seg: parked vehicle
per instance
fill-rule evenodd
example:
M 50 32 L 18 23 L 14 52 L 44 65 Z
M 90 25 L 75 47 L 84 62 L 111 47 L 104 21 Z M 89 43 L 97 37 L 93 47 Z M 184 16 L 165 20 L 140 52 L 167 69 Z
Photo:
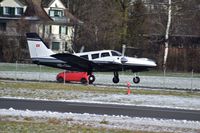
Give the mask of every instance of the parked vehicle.
M 87 82 L 91 83 L 94 83 L 90 81 L 90 82 L 88 80 L 88 76 L 87 72 L 62 72 L 58 74 L 56 78 L 59 83 L 63 83 L 65 79 L 66 82 L 76 81 L 74 82 L 81 82 L 83 84 L 89 83 Z

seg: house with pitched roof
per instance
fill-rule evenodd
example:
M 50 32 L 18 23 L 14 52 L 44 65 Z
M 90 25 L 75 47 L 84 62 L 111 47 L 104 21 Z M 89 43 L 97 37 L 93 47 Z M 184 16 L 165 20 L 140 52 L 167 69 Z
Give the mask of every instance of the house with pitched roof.
M 16 32 L 16 28 L 15 27 L 13 24 L 14 23 L 9 23 L 15 21 L 20 20 L 23 15 L 24 11 L 26 10 L 26 6 L 25 4 L 20 2 L 17 0 L 4 0 L 0 2 L 0 33 L 7 33 L 7 35 L 12 35 Z
M 57 50 L 66 51 L 66 50 L 71 48 L 71 46 L 73 43 L 74 26 L 81 23 L 81 21 L 76 18 L 71 14 L 70 14 L 65 6 L 61 1 L 62 0 L 43 0 L 42 3 L 42 5 L 45 11 L 50 17 L 53 21 L 54 22 L 49 24 L 51 25 L 46 29 L 46 31 L 44 35 L 45 38 L 50 38 L 51 42 L 51 49 L 53 50 Z
M 58 52 L 63 52 L 70 51 L 73 43 L 73 39 L 74 33 L 75 28 L 74 27 L 82 22 L 75 17 L 71 14 L 70 14 L 65 6 L 62 2 L 61 0 L 6 0 L 0 0 L 0 34 L 3 34 L 11 37 L 16 36 L 16 37 L 20 36 L 24 36 L 25 34 L 24 32 L 37 32 L 46 42 L 53 51 Z M 18 30 L 20 26 L 19 27 L 20 24 L 22 29 L 27 29 L 23 32 L 19 32 Z M 18 21 L 22 21 L 26 24 L 24 24 Z

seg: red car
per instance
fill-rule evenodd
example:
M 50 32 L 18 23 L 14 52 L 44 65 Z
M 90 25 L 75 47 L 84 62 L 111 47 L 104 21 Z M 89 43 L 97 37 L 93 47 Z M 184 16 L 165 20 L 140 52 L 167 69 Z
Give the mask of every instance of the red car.
M 83 83 L 84 84 L 88 83 L 88 76 L 87 72 L 62 72 L 58 74 L 56 78 L 59 83 L 63 83 L 64 82 L 64 78 L 66 82 L 74 81 Z

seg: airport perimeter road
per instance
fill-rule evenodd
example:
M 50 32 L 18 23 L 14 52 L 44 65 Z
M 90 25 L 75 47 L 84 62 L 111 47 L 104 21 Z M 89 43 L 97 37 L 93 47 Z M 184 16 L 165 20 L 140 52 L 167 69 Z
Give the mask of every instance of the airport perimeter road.
M 134 106 L 120 105 L 108 104 L 104 104 L 84 103 L 79 103 L 55 101 L 46 101 L 38 100 L 12 99 L 0 98 L 0 108 L 3 109 L 7 109 L 12 108 L 18 110 L 26 110 L 26 109 L 34 111 L 44 111 L 62 112 L 83 113 L 95 114 L 104 115 L 104 114 L 111 115 L 120 115 L 134 117 L 146 117 L 150 118 L 167 119 L 187 120 L 200 121 L 200 111 L 194 110 L 183 110 L 179 109 L 159 108 L 150 107 Z

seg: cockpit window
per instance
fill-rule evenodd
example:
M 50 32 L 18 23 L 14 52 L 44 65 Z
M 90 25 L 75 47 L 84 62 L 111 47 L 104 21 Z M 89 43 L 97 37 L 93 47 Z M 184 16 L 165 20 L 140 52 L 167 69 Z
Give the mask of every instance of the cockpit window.
M 79 56 L 81 57 L 88 60 L 88 58 L 89 60 L 88 55 L 81 55 L 83 56 Z
M 112 56 L 121 56 L 121 53 L 120 53 L 116 51 L 111 51 Z
M 106 53 L 101 53 L 101 57 L 105 57 L 110 56 L 109 52 L 104 52 Z
M 90 55 L 92 56 L 92 60 L 93 59 L 99 58 L 99 53 L 95 54 Z

